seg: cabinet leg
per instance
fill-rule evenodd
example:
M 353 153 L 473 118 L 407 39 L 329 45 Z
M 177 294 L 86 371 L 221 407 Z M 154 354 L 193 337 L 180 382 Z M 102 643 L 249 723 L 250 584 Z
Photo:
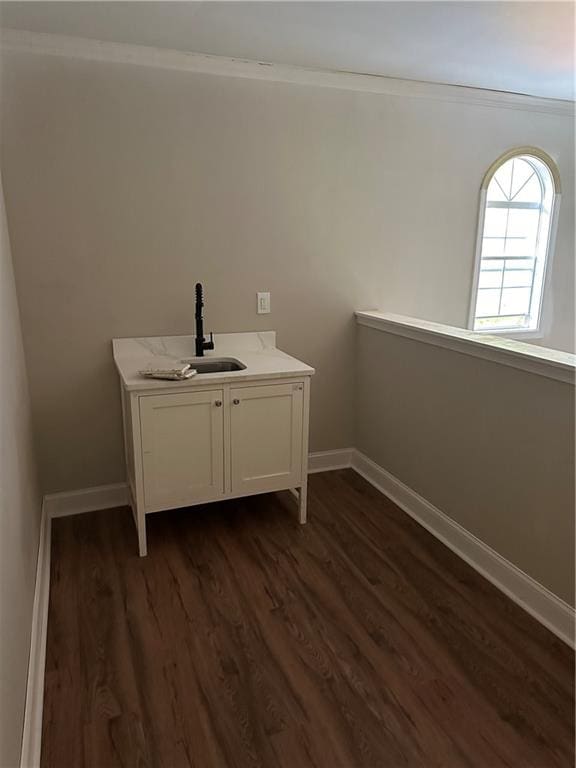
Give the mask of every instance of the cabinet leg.
M 135 525 L 137 530 L 139 554 L 142 558 L 147 555 L 146 518 L 144 511 L 138 509 L 138 505 L 133 495 L 131 486 L 129 485 L 128 489 L 129 493 L 129 501 Z
M 307 483 L 306 483 L 300 487 L 298 496 L 299 506 L 299 520 L 300 524 L 305 524 L 307 521 Z
M 143 514 L 138 514 L 137 530 L 138 536 L 138 540 L 139 554 L 141 558 L 147 555 L 147 548 L 146 525 L 146 521 L 145 514 L 141 513 Z

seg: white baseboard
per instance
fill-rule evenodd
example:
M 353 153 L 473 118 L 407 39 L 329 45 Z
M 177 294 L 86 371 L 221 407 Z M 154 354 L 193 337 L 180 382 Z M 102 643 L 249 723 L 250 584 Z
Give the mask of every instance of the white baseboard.
M 308 469 L 309 473 L 314 473 L 328 471 L 350 467 L 354 450 L 352 447 L 345 449 L 340 449 L 310 453 L 309 456 Z
M 50 519 L 58 517 L 112 508 L 126 505 L 128 501 L 127 483 L 118 483 L 67 492 L 49 494 L 44 497 L 44 504 L 47 515 Z
M 20 768 L 37 768 L 40 764 L 45 670 L 50 577 L 51 537 L 51 521 L 47 514 L 46 505 L 43 503 L 39 542 L 33 609 L 29 660 L 21 754 Z
M 445 514 L 421 496 L 360 452 L 355 450 L 352 455 L 352 468 L 430 532 L 516 603 L 573 648 L 575 634 L 574 611 L 570 606 Z
M 117 483 L 66 492 L 47 494 L 44 498 L 44 509 L 49 519 L 127 505 L 129 501 L 127 483 Z M 309 472 L 314 473 L 350 467 L 353 453 L 353 449 L 349 448 L 313 453 L 309 453 Z

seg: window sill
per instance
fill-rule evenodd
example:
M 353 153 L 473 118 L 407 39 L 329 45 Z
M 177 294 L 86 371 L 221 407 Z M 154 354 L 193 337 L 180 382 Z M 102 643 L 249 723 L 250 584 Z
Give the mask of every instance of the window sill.
M 476 334 L 507 338 L 515 340 L 530 339 L 541 339 L 545 336 L 541 330 L 525 329 L 489 329 L 485 330 L 477 329 L 468 329 Z
M 356 318 L 359 325 L 368 327 L 448 349 L 512 367 L 538 375 L 575 385 L 576 355 L 560 351 L 525 343 L 518 340 L 441 324 L 397 314 L 373 311 L 356 311 Z

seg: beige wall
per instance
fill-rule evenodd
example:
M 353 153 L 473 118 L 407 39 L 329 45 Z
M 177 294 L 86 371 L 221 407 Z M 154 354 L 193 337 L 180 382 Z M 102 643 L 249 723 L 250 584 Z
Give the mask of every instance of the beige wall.
M 40 517 L 40 501 L 36 484 L 36 475 L 32 444 L 30 409 L 19 314 L 1 184 L 0 185 L 0 767 L 9 768 L 19 765 L 25 699 Z
M 357 448 L 513 563 L 572 605 L 574 598 L 574 389 L 568 384 L 374 329 L 357 327 Z
M 573 162 L 571 121 L 545 114 L 377 95 L 20 54 L 6 54 L 2 70 L 1 151 L 5 169 L 6 196 L 27 350 L 33 374 L 31 383 L 44 489 L 52 492 L 123 480 L 118 387 L 111 359 L 111 337 L 187 333 L 193 328 L 193 284 L 199 279 L 206 284 L 206 329 L 217 331 L 277 329 L 279 346 L 318 368 L 312 389 L 311 450 L 351 446 L 354 438 L 354 309 L 380 307 L 456 324 L 465 323 L 469 297 L 480 181 L 494 158 L 513 145 L 536 144 L 556 158 L 567 183 Z M 553 343 L 564 347 L 573 331 L 569 303 L 571 264 L 571 186 L 561 216 L 555 280 Z M 267 316 L 255 315 L 255 292 L 271 290 L 273 312 Z

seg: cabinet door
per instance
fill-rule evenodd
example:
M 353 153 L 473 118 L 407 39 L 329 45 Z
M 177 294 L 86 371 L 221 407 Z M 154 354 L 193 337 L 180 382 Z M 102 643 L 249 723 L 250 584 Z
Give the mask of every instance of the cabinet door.
M 224 493 L 223 390 L 208 391 L 140 397 L 140 406 L 145 505 L 147 512 L 176 507 L 217 498 Z
M 303 399 L 303 384 L 280 384 L 231 389 L 231 470 L 232 492 L 236 494 L 262 492 L 294 487 L 300 485 L 302 474 Z

